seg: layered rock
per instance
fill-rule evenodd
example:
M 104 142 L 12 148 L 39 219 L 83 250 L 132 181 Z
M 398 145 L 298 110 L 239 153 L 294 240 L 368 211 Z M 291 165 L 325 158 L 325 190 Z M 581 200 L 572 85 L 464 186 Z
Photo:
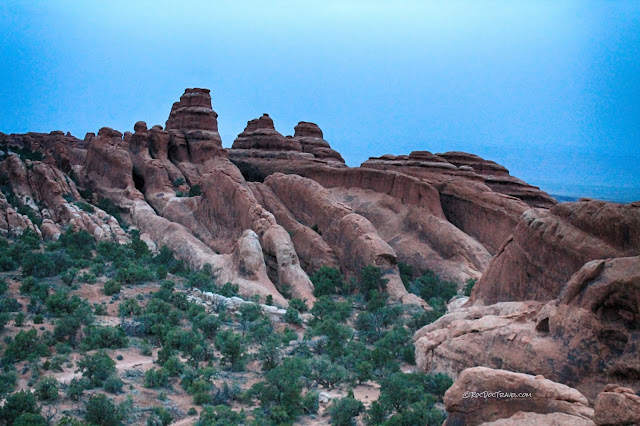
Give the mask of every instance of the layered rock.
M 640 336 L 637 331 L 640 324 L 640 257 L 632 257 L 593 261 L 587 264 L 571 278 L 559 298 L 545 304 L 533 301 L 519 302 L 503 302 L 487 306 L 470 306 L 457 309 L 418 331 L 414 337 L 416 348 L 416 361 L 421 370 L 429 372 L 444 372 L 455 377 L 460 371 L 473 366 L 482 366 L 532 374 L 541 374 L 550 379 L 575 387 L 592 400 L 608 382 L 640 389 L 640 362 L 637 357 L 637 349 L 640 344 Z
M 371 158 L 362 165 L 368 167 L 383 167 L 388 169 L 400 167 L 408 173 L 413 174 L 440 181 L 443 176 L 455 176 L 484 183 L 493 191 L 514 197 L 526 202 L 529 206 L 549 208 L 556 204 L 556 200 L 540 189 L 510 175 L 508 170 L 503 166 L 475 155 L 462 152 L 450 152 L 439 154 L 433 154 L 427 151 L 414 151 L 408 156 L 399 156 L 387 155 L 377 158 Z
M 350 206 L 355 212 L 365 217 L 372 223 L 383 240 L 393 248 L 400 261 L 410 264 L 417 271 L 432 270 L 447 279 L 460 282 L 479 277 L 488 264 L 491 254 L 496 252 L 513 230 L 520 215 L 528 208 L 524 202 L 494 191 L 485 184 L 482 176 L 472 171 L 470 166 L 461 166 L 462 170 L 442 158 L 427 152 L 415 152 L 398 162 L 399 157 L 385 156 L 379 161 L 369 161 L 359 168 L 347 168 L 344 164 L 313 153 L 317 148 L 329 149 L 329 145 L 323 138 L 322 131 L 313 123 L 301 122 L 296 126 L 294 139 L 301 141 L 302 152 L 290 150 L 280 144 L 264 144 L 259 137 L 253 137 L 251 132 L 258 124 L 250 126 L 238 138 L 228 155 L 248 180 L 262 182 L 270 175 L 281 173 L 301 176 L 314 180 L 329 190 L 334 198 Z M 425 164 L 433 166 L 435 176 L 412 172 L 413 166 L 424 168 Z
M 445 425 L 450 426 L 460 425 L 503 424 L 531 424 L 534 419 L 544 424 L 562 421 L 562 424 L 585 425 L 593 425 L 594 410 L 590 408 L 587 398 L 578 391 L 565 385 L 537 376 L 481 367 L 465 369 L 445 394 L 443 399 L 448 415 Z
M 472 302 L 488 304 L 504 301 L 523 300 L 547 301 L 558 297 L 568 279 L 586 263 L 595 259 L 640 255 L 640 207 L 599 201 L 581 201 L 574 203 L 562 203 L 550 209 L 530 209 L 523 214 L 512 234 L 505 242 L 474 289 Z
M 313 154 L 314 157 L 328 160 L 332 159 L 344 163 L 344 160 L 340 154 L 340 153 L 332 149 L 329 143 L 323 139 L 323 132 L 315 123 L 300 121 L 294 128 L 294 138 L 299 141 L 303 152 Z
M 244 131 L 238 135 L 232 146 L 233 149 L 254 149 L 270 151 L 288 151 L 301 152 L 302 148 L 300 142 L 290 137 L 286 138 L 276 130 L 273 121 L 268 114 L 263 114 L 263 116 L 249 121 Z
M 525 201 L 492 189 L 487 182 L 488 177 L 477 173 L 471 166 L 459 163 L 459 167 L 446 160 L 443 156 L 433 154 L 427 151 L 414 151 L 408 156 L 399 156 L 387 155 L 377 158 L 371 158 L 362 164 L 363 168 L 397 172 L 415 177 L 427 183 L 438 191 L 441 207 L 447 219 L 462 231 L 481 242 L 494 255 L 514 229 L 520 216 L 528 207 Z M 538 191 L 542 198 L 549 197 L 544 192 Z

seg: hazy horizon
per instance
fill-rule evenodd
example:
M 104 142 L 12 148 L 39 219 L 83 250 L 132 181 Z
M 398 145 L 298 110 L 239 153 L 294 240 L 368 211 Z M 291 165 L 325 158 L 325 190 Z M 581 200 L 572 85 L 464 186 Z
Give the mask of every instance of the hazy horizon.
M 291 134 L 298 120 L 317 122 L 330 143 L 352 167 L 372 156 L 426 150 L 436 153 L 454 150 L 470 152 L 505 165 L 513 175 L 554 195 L 597 198 L 628 202 L 640 198 L 640 1 L 588 2 L 575 1 L 527 3 L 454 1 L 441 4 L 437 2 L 324 2 L 320 5 L 297 2 L 243 2 L 219 5 L 198 1 L 181 3 L 112 1 L 78 5 L 70 1 L 9 1 L 0 4 L 0 59 L 4 65 L 0 73 L 0 132 L 9 133 L 69 131 L 79 138 L 104 126 L 127 132 L 137 120 L 164 125 L 171 106 L 187 87 L 207 87 L 211 93 L 224 146 L 229 148 L 248 120 L 269 112 L 281 134 Z

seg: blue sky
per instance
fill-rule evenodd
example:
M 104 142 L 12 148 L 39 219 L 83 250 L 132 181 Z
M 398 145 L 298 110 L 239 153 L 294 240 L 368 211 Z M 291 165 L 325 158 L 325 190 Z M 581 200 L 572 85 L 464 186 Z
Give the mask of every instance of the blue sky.
M 80 137 L 103 126 L 130 131 L 137 120 L 163 125 L 171 108 L 186 87 L 210 87 L 224 145 L 228 147 L 250 119 L 268 112 L 281 133 L 290 135 L 299 120 L 318 122 L 332 146 L 341 152 L 350 165 L 357 165 L 371 156 L 408 153 L 413 150 L 472 152 L 506 165 L 513 174 L 554 194 L 586 196 L 626 201 L 640 198 L 640 1 L 483 1 L 401 2 L 379 1 L 268 2 L 150 1 L 3 1 L 0 5 L 0 131 L 7 133 L 64 130 Z

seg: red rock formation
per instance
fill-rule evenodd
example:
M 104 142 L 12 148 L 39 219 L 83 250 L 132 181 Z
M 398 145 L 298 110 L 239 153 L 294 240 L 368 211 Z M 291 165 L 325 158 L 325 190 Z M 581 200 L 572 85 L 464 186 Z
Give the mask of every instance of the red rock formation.
M 378 235 L 373 225 L 366 218 L 354 213 L 352 209 L 334 199 L 327 190 L 313 180 L 294 175 L 287 175 L 276 173 L 266 178 L 265 183 L 289 210 L 299 222 L 309 228 L 315 227 L 338 258 L 342 269 L 354 274 L 367 265 L 375 265 L 383 269 L 388 280 L 387 290 L 392 298 L 409 303 L 422 303 L 419 299 L 407 292 L 399 276 L 396 253 Z
M 166 123 L 166 130 L 196 130 L 218 132 L 217 121 L 218 114 L 212 108 L 211 104 L 210 89 L 204 89 L 194 88 L 192 89 L 186 89 L 179 102 L 173 104 L 169 117 Z
M 267 114 L 263 114 L 260 118 L 254 119 L 249 121 L 245 129 L 235 140 L 232 147 L 234 149 L 257 149 L 271 151 L 293 151 L 298 152 L 302 151 L 301 145 L 297 140 L 290 138 L 286 138 L 281 134 L 275 130 L 273 121 Z
M 418 366 L 425 371 L 444 372 L 454 376 L 466 368 L 478 365 L 532 374 L 541 374 L 550 379 L 575 387 L 593 400 L 606 383 L 616 383 L 640 390 L 640 361 L 636 355 L 640 339 L 637 332 L 640 316 L 640 256 L 590 261 L 570 279 L 560 297 L 545 304 L 538 302 L 503 302 L 487 306 L 469 306 L 454 311 L 418 331 L 414 337 Z
M 416 177 L 436 189 L 439 195 L 441 208 L 448 220 L 462 231 L 478 240 L 493 254 L 498 250 L 506 238 L 510 235 L 520 216 L 527 208 L 525 202 L 493 190 L 485 183 L 485 178 L 464 165 L 459 168 L 440 157 L 425 151 L 412 152 L 410 156 L 386 156 L 370 159 L 362 164 L 362 168 L 369 168 L 384 171 L 394 171 Z
M 248 179 L 260 181 L 275 173 L 293 174 L 309 178 L 330 189 L 333 195 L 371 221 L 404 262 L 408 263 L 418 270 L 433 270 L 448 279 L 463 282 L 470 278 L 478 278 L 487 265 L 492 252 L 496 251 L 511 233 L 519 217 L 527 208 L 525 203 L 495 192 L 482 183 L 483 177 L 465 170 L 459 177 L 457 167 L 441 158 L 425 152 L 415 152 L 405 159 L 422 166 L 428 163 L 437 166 L 436 178 L 418 174 L 407 173 L 408 166 L 386 168 L 390 155 L 381 162 L 369 162 L 360 168 L 347 168 L 341 163 L 309 155 L 315 148 L 328 148 L 320 129 L 312 123 L 301 122 L 296 128 L 295 138 L 301 141 L 304 153 L 285 151 L 274 152 L 267 149 L 244 149 L 250 146 L 245 132 L 237 139 L 244 144 L 236 144 L 228 155 Z M 404 219 L 396 220 L 399 212 Z
M 547 301 L 558 297 L 569 277 L 576 272 L 587 262 L 597 259 L 640 255 L 640 207 L 597 201 L 582 201 L 575 203 L 565 203 L 557 205 L 550 210 L 532 209 L 523 214 L 511 237 L 505 242 L 474 289 L 471 302 L 488 304 L 502 301 L 521 300 L 532 300 Z
M 527 418 L 532 414 L 540 414 L 534 417 L 543 424 L 550 424 L 553 419 L 562 420 L 562 424 L 585 425 L 593 425 L 594 410 L 590 408 L 587 398 L 578 391 L 562 384 L 556 383 L 541 376 L 536 376 L 482 367 L 465 369 L 445 394 L 444 401 L 448 414 L 445 425 L 516 424 L 521 424 L 519 420 Z M 505 423 L 485 423 L 498 421 L 505 418 Z M 512 394 L 521 396 L 509 396 Z
M 631 389 L 615 385 L 609 383 L 599 395 L 595 403 L 595 422 L 599 425 L 619 425 L 636 424 L 640 423 L 640 397 Z
M 314 157 L 328 160 L 332 159 L 344 163 L 344 160 L 338 152 L 332 149 L 327 141 L 323 139 L 323 134 L 320 128 L 314 123 L 301 121 L 294 127 L 294 138 L 299 141 L 303 152 L 313 154 Z

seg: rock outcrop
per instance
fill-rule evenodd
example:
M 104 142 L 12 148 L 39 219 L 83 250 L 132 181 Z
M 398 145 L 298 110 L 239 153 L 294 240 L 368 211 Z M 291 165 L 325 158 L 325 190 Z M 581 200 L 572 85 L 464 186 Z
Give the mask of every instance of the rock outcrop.
M 269 143 L 264 142 L 262 134 L 255 134 L 258 120 L 253 120 L 238 138 L 229 152 L 229 159 L 239 167 L 245 178 L 250 181 L 263 182 L 270 176 L 278 173 L 301 176 L 312 180 L 327 188 L 334 199 L 352 208 L 354 212 L 371 222 L 379 235 L 393 250 L 398 262 L 408 263 L 417 271 L 432 270 L 445 278 L 461 283 L 471 278 L 478 279 L 487 266 L 492 254 L 496 252 L 512 232 L 522 214 L 528 207 L 525 202 L 492 189 L 484 181 L 494 175 L 485 176 L 474 172 L 471 165 L 456 166 L 442 157 L 426 152 L 415 152 L 408 156 L 385 156 L 367 161 L 360 168 L 348 168 L 334 156 L 320 155 L 316 149 L 330 149 L 319 127 L 313 123 L 301 122 L 296 126 L 294 139 L 300 142 L 302 152 L 287 146 L 275 135 Z M 484 173 L 495 172 L 515 181 L 502 166 L 468 155 L 485 167 L 479 169 Z M 556 202 L 537 188 L 529 187 L 551 206 Z M 270 135 L 274 133 L 271 121 L 263 117 Z M 296 205 L 286 206 L 295 217 Z
M 600 390 L 608 383 L 615 383 L 639 389 L 640 363 L 637 357 L 637 349 L 640 344 L 638 330 L 640 315 L 640 257 L 591 261 L 571 277 L 559 299 L 544 303 L 534 301 L 518 302 L 503 302 L 486 306 L 468 306 L 457 309 L 419 330 L 415 335 L 416 359 L 419 367 L 426 372 L 443 372 L 455 376 L 465 369 L 474 366 L 483 366 L 537 375 L 541 374 L 550 379 L 576 388 L 591 399 L 595 399 Z
M 530 209 L 523 214 L 512 234 L 504 243 L 476 286 L 472 295 L 472 302 L 488 304 L 504 301 L 531 300 L 547 301 L 558 297 L 571 276 L 590 260 L 640 255 L 640 207 L 599 201 L 581 201 L 560 204 L 550 209 Z
M 520 424 L 526 422 L 532 423 L 533 418 L 544 425 L 562 421 L 562 424 L 593 425 L 594 410 L 590 408 L 587 398 L 578 391 L 565 385 L 548 380 L 543 377 L 481 367 L 465 369 L 445 394 L 444 402 L 448 415 L 445 426 L 493 424 Z
M 640 423 L 640 397 L 631 389 L 619 386 L 614 384 L 610 384 L 605 387 L 603 391 L 599 394 L 595 404 L 595 422 L 599 425 L 619 425 L 636 424 Z

